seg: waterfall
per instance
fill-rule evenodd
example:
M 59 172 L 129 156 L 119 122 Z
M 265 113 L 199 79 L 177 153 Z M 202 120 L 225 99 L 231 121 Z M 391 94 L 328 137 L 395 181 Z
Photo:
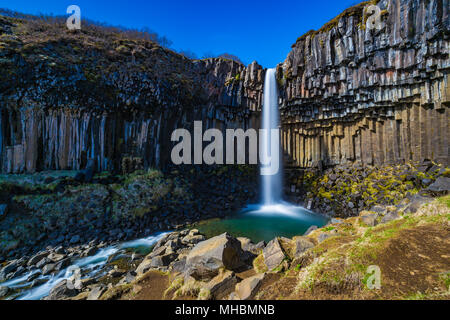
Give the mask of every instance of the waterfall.
M 272 162 L 277 156 L 278 166 L 276 174 L 266 175 L 261 174 L 262 190 L 262 201 L 263 205 L 273 205 L 281 202 L 282 198 L 282 171 L 280 158 L 281 156 L 279 145 L 279 131 L 274 131 L 277 133 L 274 137 L 272 129 L 279 129 L 279 118 L 278 97 L 276 77 L 276 69 L 268 69 L 266 73 L 264 87 L 264 96 L 262 116 L 262 129 L 265 129 L 266 134 L 263 135 L 260 147 L 262 150 L 261 154 L 272 158 Z M 274 139 L 278 139 L 278 141 L 274 141 Z

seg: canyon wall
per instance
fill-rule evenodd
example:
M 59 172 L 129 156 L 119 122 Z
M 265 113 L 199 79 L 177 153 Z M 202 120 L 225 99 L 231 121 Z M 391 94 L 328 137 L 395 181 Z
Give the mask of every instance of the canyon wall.
M 450 103 L 449 74 L 450 65 L 449 52 L 449 0 L 385 0 L 366 2 L 349 9 L 317 31 L 311 31 L 298 39 L 284 63 L 278 66 L 278 78 L 280 83 L 282 130 L 282 144 L 293 166 L 310 167 L 320 164 L 334 165 L 352 162 L 367 164 L 400 163 L 410 160 L 432 159 L 445 164 L 449 164 L 449 107 Z M 371 28 L 369 16 L 363 9 L 369 5 L 378 5 L 381 28 Z
M 170 162 L 171 134 L 175 128 L 191 129 L 195 120 L 203 120 L 204 130 L 213 127 L 221 129 L 259 127 L 259 109 L 262 97 L 263 70 L 256 62 L 246 67 L 231 60 L 219 59 L 191 60 L 148 41 L 121 39 L 117 35 L 99 34 L 87 30 L 82 33 L 72 33 L 62 28 L 52 35 L 50 26 L 45 34 L 40 34 L 44 28 L 33 30 L 33 37 L 29 38 L 18 25 L 32 28 L 30 21 L 0 17 L 0 73 L 2 80 L 0 87 L 0 172 L 9 173 L 33 172 L 43 170 L 83 169 L 91 162 L 98 171 L 108 170 L 125 172 L 151 167 L 163 167 Z
M 99 29 L 70 32 L 63 26 L 36 27 L 31 21 L 0 16 L 0 171 L 7 173 L 31 172 L 55 169 L 82 169 L 92 162 L 99 171 L 107 170 L 127 172 L 147 167 L 163 167 L 170 163 L 171 134 L 176 127 L 192 130 L 194 120 L 203 120 L 203 129 L 259 128 L 265 70 L 255 62 L 246 67 L 231 60 L 221 59 L 190 60 L 150 41 L 131 39 Z M 398 163 L 431 159 L 445 164 L 449 163 L 449 36 L 449 0 L 372 0 L 350 8 L 318 30 L 309 32 L 297 40 L 284 63 L 277 66 L 280 100 L 282 146 L 292 167 L 310 167 L 358 162 L 365 164 Z M 372 28 L 370 14 L 364 9 L 371 5 L 379 8 L 380 28 Z

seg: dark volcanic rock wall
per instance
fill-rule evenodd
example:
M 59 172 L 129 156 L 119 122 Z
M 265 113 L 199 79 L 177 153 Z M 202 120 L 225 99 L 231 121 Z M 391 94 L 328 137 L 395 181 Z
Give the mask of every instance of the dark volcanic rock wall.
M 278 69 L 282 100 L 281 106 L 284 150 L 290 155 L 295 166 L 308 167 L 315 166 L 320 162 L 331 165 L 357 161 L 367 164 L 377 164 L 420 160 L 426 158 L 449 164 L 449 114 L 450 94 L 448 73 L 450 68 L 449 49 L 449 0 L 384 0 L 367 2 L 349 9 L 318 31 L 312 31 L 298 39 L 287 59 Z M 367 19 L 362 8 L 370 4 L 377 4 L 381 9 L 381 21 L 385 24 L 381 30 L 372 30 L 364 25 Z
M 170 161 L 171 133 L 176 128 L 191 129 L 194 120 L 203 120 L 204 128 L 216 127 L 221 129 L 239 127 L 245 128 L 258 126 L 258 113 L 262 92 L 262 68 L 254 63 L 247 68 L 231 60 L 215 59 L 192 61 L 161 47 L 150 41 L 126 39 L 117 34 L 88 29 L 77 33 L 70 32 L 63 26 L 52 26 L 36 27 L 35 22 L 0 16 L 0 75 L 2 80 L 0 86 L 0 172 L 13 173 L 52 169 L 83 169 L 90 160 L 94 160 L 98 170 L 121 170 L 125 171 L 153 166 L 162 167 Z

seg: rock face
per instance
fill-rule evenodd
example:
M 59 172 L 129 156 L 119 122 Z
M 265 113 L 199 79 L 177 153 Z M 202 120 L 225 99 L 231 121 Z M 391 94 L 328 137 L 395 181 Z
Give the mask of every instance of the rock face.
M 186 265 L 185 267 L 188 273 L 196 279 L 206 279 L 214 277 L 219 273 L 219 269 L 224 268 L 228 270 L 234 270 L 243 266 L 243 253 L 240 242 L 226 233 L 223 234 L 199 243 L 191 250 L 186 259 Z
M 435 0 L 427 1 L 417 0 L 384 0 L 375 2 L 380 9 L 381 30 L 369 27 L 370 20 L 364 10 L 367 2 L 349 9 L 318 31 L 312 31 L 299 38 L 284 63 L 278 66 L 278 77 L 280 86 L 283 147 L 295 166 L 306 167 L 316 166 L 320 163 L 332 165 L 358 161 L 367 164 L 399 163 L 410 160 L 417 161 L 428 158 L 445 164 L 449 164 L 449 134 L 448 127 L 450 95 L 448 70 L 450 66 L 448 33 L 450 25 L 448 1 Z
M 25 18 L 14 19 L 0 15 L 0 30 L 5 33 L 5 40 L 2 44 L 0 76 L 3 80 L 0 89 L 0 171 L 8 173 L 31 172 L 50 169 L 85 169 L 93 159 L 98 171 L 111 170 L 132 171 L 153 166 L 162 167 L 170 160 L 171 140 L 172 131 L 177 128 L 191 129 L 195 120 L 203 121 L 204 130 L 213 127 L 223 131 L 227 128 L 240 128 L 259 127 L 258 108 L 261 104 L 264 70 L 255 62 L 247 67 L 231 60 L 219 59 L 190 60 L 151 41 L 143 40 L 123 39 L 119 33 L 116 38 L 98 28 L 95 34 L 86 29 L 84 33 L 56 32 L 57 38 L 51 35 L 52 26 L 41 20 L 44 35 L 32 27 L 32 22 Z M 33 33 L 33 39 L 47 39 L 45 43 L 26 43 L 27 30 Z M 40 48 L 51 48 L 52 56 Z M 23 27 L 23 32 L 14 28 L 18 23 Z
M 0 28 L 8 38 L 3 40 L 0 75 L 2 79 L 0 99 L 0 171 L 8 173 L 30 172 L 49 169 L 85 169 L 90 161 L 94 161 L 97 171 L 112 170 L 127 172 L 152 166 L 161 167 L 170 162 L 171 134 L 175 128 L 192 129 L 194 120 L 203 121 L 203 129 L 258 128 L 265 70 L 255 62 L 246 67 L 231 60 L 219 59 L 190 60 L 150 41 L 111 40 L 106 33 L 98 44 L 98 34 L 82 33 L 58 33 L 58 39 L 32 31 L 35 39 L 46 38 L 48 43 L 31 44 L 24 41 L 29 27 L 27 20 L 0 16 Z M 370 2 L 379 7 L 380 29 L 372 28 L 364 3 L 347 10 L 318 31 L 312 31 L 299 38 L 285 61 L 277 67 L 281 103 L 282 145 L 294 166 L 305 167 L 360 162 L 367 164 L 381 164 L 429 158 L 445 164 L 449 163 L 448 143 L 449 67 L 449 25 L 448 2 L 440 0 L 379 0 Z M 40 48 L 47 46 L 52 48 L 52 57 Z M 22 28 L 13 28 L 19 22 Z

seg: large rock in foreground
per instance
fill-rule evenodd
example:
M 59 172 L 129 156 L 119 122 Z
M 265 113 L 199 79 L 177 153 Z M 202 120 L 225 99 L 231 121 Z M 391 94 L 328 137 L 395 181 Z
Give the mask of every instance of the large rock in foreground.
M 263 251 L 264 261 L 269 271 L 271 271 L 280 265 L 282 261 L 286 258 L 286 256 L 282 248 L 278 239 L 279 238 L 276 238 L 271 241 L 270 241 L 266 247 Z
M 187 257 L 185 271 L 198 280 L 210 279 L 218 275 L 219 269 L 224 268 L 230 270 L 236 270 L 244 265 L 243 258 L 244 260 L 243 253 L 240 242 L 226 233 L 223 234 L 199 243 L 194 247 Z

